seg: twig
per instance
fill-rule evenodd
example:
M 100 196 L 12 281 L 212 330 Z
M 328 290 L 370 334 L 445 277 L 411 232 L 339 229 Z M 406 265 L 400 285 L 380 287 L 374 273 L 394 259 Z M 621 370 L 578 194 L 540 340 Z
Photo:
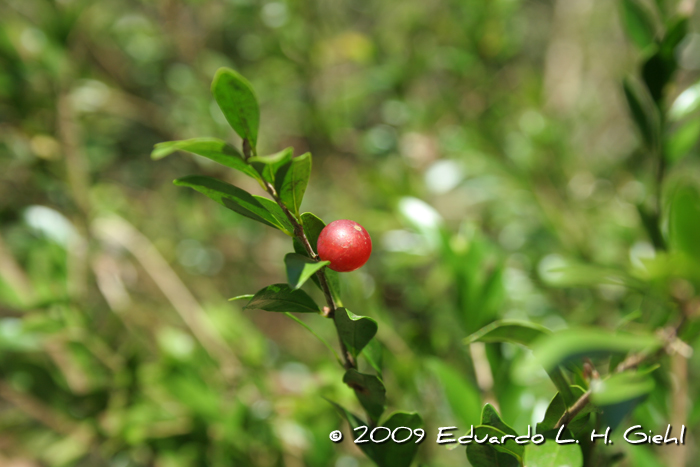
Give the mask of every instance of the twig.
M 271 183 L 263 179 L 263 186 L 266 191 L 278 205 L 282 210 L 293 227 L 295 237 L 300 241 L 310 258 L 314 260 L 318 260 L 318 256 L 314 251 L 304 231 L 303 227 L 296 217 L 288 209 Z M 329 311 L 322 314 L 329 318 L 334 318 L 337 307 L 329 287 L 323 268 L 316 272 L 316 275 L 322 288 Z M 357 367 L 353 357 L 347 349 L 340 335 L 340 332 L 336 324 L 336 329 L 338 333 L 338 337 L 344 361 L 344 365 L 346 369 L 355 368 Z M 243 138 L 243 150 L 244 160 L 247 162 L 250 157 L 255 154 L 255 149 L 250 144 L 247 138 Z
M 301 224 L 282 201 L 272 184 L 265 180 L 263 182 L 265 190 L 280 207 L 292 225 L 294 230 L 294 236 L 300 241 L 310 258 L 314 260 L 318 260 L 318 256 L 314 251 L 305 233 Z M 326 278 L 323 268 L 316 273 L 316 275 L 322 288 L 329 311 L 323 315 L 329 318 L 334 318 L 337 307 Z M 336 324 L 336 329 L 338 333 L 338 337 L 344 361 L 344 365 L 346 369 L 355 368 L 357 367 L 353 357 L 347 349 L 340 335 Z M 245 143 L 248 140 L 244 140 L 244 153 L 248 154 Z

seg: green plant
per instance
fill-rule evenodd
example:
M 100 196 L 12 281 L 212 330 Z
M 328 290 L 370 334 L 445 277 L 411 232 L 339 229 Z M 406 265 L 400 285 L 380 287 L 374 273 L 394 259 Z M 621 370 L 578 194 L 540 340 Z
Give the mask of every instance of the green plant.
M 174 180 L 175 185 L 190 187 L 234 212 L 279 230 L 292 238 L 294 252 L 284 256 L 288 283 L 271 284 L 252 295 L 244 295 L 233 298 L 249 300 L 244 308 L 284 313 L 304 325 L 291 313 L 315 313 L 332 320 L 337 330 L 341 352 L 338 362 L 345 370 L 343 382 L 353 389 L 360 404 L 366 412 L 366 421 L 337 404 L 333 404 L 352 427 L 355 440 L 364 434 L 355 429 L 382 426 L 393 430 L 403 427 L 419 431 L 423 421 L 418 413 L 396 412 L 382 419 L 386 404 L 386 390 L 383 382 L 380 349 L 373 339 L 377 332 L 377 322 L 370 317 L 356 315 L 342 305 L 339 279 L 335 271 L 325 268 L 334 264 L 336 271 L 348 271 L 356 269 L 366 262 L 371 252 L 371 242 L 367 233 L 360 225 L 351 221 L 337 221 L 327 226 L 320 218 L 310 212 L 301 212 L 301 203 L 311 175 L 312 158 L 310 152 L 294 158 L 292 147 L 271 155 L 257 155 L 259 112 L 256 96 L 247 80 L 231 69 L 220 68 L 215 76 L 210 90 L 230 125 L 242 139 L 242 153 L 224 141 L 211 138 L 198 138 L 157 144 L 152 153 L 152 159 L 159 159 L 179 150 L 194 153 L 236 170 L 256 180 L 269 197 L 254 195 L 231 184 L 205 176 L 193 175 Z M 380 467 L 410 466 L 418 445 L 412 441 L 404 444 L 390 443 L 381 444 L 365 443 L 357 444 Z M 325 306 L 320 307 L 302 287 L 309 279 L 321 290 L 325 299 Z M 360 372 L 360 357 L 375 373 Z M 349 256 L 340 255 L 337 249 L 349 251 Z M 318 251 L 322 251 L 325 260 L 320 260 Z M 333 348 L 323 341 L 334 354 Z
M 635 264 L 604 267 L 591 261 L 558 259 L 540 269 L 541 278 L 552 287 L 599 287 L 605 284 L 623 287 L 639 297 L 642 305 L 621 321 L 612 331 L 600 326 L 579 326 L 554 332 L 533 322 L 484 316 L 491 322 L 465 339 L 465 345 L 503 343 L 530 349 L 512 363 L 511 372 L 516 381 L 530 382 L 539 368 L 544 368 L 557 391 L 535 431 L 549 440 L 542 445 L 519 446 L 511 440 L 498 445 L 468 443 L 466 453 L 472 466 L 605 466 L 618 464 L 631 450 L 623 444 L 683 444 L 688 419 L 684 409 L 687 397 L 687 361 L 692 354 L 691 345 L 699 337 L 696 291 L 700 286 L 697 240 L 700 236 L 700 200 L 695 179 L 678 173 L 669 181 L 668 170 L 686 156 L 700 136 L 696 118 L 686 118 L 697 108 L 699 100 L 693 86 L 671 105 L 668 100 L 672 83 L 678 69 L 676 49 L 686 36 L 689 21 L 686 13 L 668 14 L 660 5 L 653 14 L 641 1 L 626 0 L 621 3 L 627 32 L 641 50 L 642 62 L 639 75 L 625 78 L 622 89 L 643 145 L 638 158 L 646 169 L 652 168 L 655 192 L 651 200 L 636 206 L 656 254 Z M 519 435 L 499 417 L 490 405 L 486 403 L 480 421 L 470 435 Z M 682 446 L 676 446 L 676 451 L 668 451 L 668 465 L 686 466 L 687 454 Z M 450 246 L 449 236 L 444 235 L 443 261 L 455 261 L 458 256 Z M 650 414 L 657 410 L 671 414 L 663 426 Z M 669 378 L 680 381 L 675 389 L 667 387 Z M 622 421 L 629 418 L 635 422 L 623 426 Z M 643 454 L 634 454 L 637 463 Z

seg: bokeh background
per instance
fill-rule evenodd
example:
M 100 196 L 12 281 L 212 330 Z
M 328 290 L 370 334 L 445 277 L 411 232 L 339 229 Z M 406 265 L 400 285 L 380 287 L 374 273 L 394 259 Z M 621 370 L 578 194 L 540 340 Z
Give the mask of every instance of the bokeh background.
M 606 0 L 284 0 L 1 0 L 0 5 L 0 467 L 67 466 L 281 466 L 358 467 L 371 465 L 348 439 L 348 429 L 322 395 L 359 410 L 329 351 L 301 326 L 281 314 L 245 310 L 227 299 L 285 280 L 283 255 L 293 249 L 288 237 L 228 211 L 193 191 L 173 186 L 171 180 L 194 172 L 215 176 L 261 195 L 256 184 L 204 159 L 182 153 L 154 163 L 149 156 L 155 142 L 211 135 L 239 144 L 208 91 L 217 67 L 231 66 L 250 80 L 261 103 L 260 154 L 294 146 L 296 155 L 311 150 L 315 164 L 303 208 L 327 221 L 350 218 L 364 225 L 374 239 L 374 255 L 363 269 L 343 275 L 344 302 L 350 310 L 379 321 L 389 408 L 419 411 L 429 437 L 420 447 L 417 464 L 435 466 L 467 465 L 464 449 L 447 450 L 433 442 L 439 426 L 476 424 L 483 401 L 496 402 L 506 421 L 520 431 L 540 418 L 555 391 L 545 377 L 519 383 L 510 376 L 511 362 L 522 350 L 508 345 L 466 348 L 460 340 L 497 317 L 525 318 L 557 330 L 572 322 L 614 328 L 624 319 L 662 324 L 664 300 L 647 291 L 630 291 L 586 276 L 590 286 L 571 286 L 551 268 L 568 261 L 617 269 L 633 268 L 655 252 L 637 210 L 656 199 L 654 164 L 644 157 L 621 90 L 623 76 L 636 72 L 641 52 L 625 34 L 619 3 Z M 676 52 L 681 65 L 669 101 L 699 78 L 698 14 L 694 14 L 690 34 Z M 658 430 L 675 417 L 673 382 L 660 377 L 659 390 L 634 416 Z M 627 454 L 623 465 L 667 466 L 665 452 L 620 444 L 610 450 Z M 668 177 L 697 173 L 697 135 L 680 148 Z M 691 399 L 683 420 L 691 433 L 700 423 L 700 406 L 692 403 L 700 361 L 692 357 L 684 395 Z M 300 318 L 335 345 L 333 324 L 316 316 Z M 670 12 L 693 3 L 669 1 L 652 6 Z M 347 441 L 331 444 L 327 434 L 342 427 Z

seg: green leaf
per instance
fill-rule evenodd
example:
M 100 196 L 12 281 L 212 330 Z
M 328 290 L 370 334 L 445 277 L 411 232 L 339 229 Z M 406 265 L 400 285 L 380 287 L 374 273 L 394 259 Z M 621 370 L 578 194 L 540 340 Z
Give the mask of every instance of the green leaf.
M 583 457 L 581 449 L 578 444 L 559 444 L 550 440 L 539 445 L 527 444 L 525 450 L 523 464 L 528 467 L 583 467 Z
M 481 395 L 478 389 L 468 381 L 457 371 L 447 364 L 438 359 L 432 359 L 428 362 L 428 366 L 437 377 L 441 385 L 453 414 L 456 416 L 461 424 L 466 427 L 478 424 L 480 419 L 481 405 Z
M 371 419 L 376 423 L 380 418 L 385 408 L 386 402 L 386 390 L 381 380 L 376 376 L 367 374 L 363 374 L 354 369 L 350 369 L 344 374 L 343 382 L 352 388 L 355 392 L 356 396 Z
M 645 396 L 654 389 L 654 381 L 647 375 L 641 375 L 632 371 L 615 374 L 604 380 L 593 381 L 591 384 L 591 400 L 594 404 L 602 406 L 611 405 Z
M 659 136 L 660 132 L 660 119 L 659 112 L 656 106 L 651 102 L 651 98 L 645 88 L 640 87 L 628 78 L 624 80 L 623 85 L 624 93 L 632 116 L 645 144 L 649 150 L 653 150 L 658 147 Z
M 322 231 L 326 224 L 319 218 L 313 214 L 307 212 L 300 215 L 305 234 L 314 252 L 317 252 L 317 241 L 321 231 Z M 332 295 L 337 305 L 342 306 L 340 290 L 340 280 L 337 272 L 327 268 L 323 271 Z M 293 243 L 295 252 L 308 256 L 305 249 L 298 239 L 294 238 Z M 316 276 L 312 276 L 312 280 L 316 284 L 318 288 L 322 290 L 320 283 Z
M 258 198 L 239 188 L 219 180 L 210 177 L 195 175 L 191 175 L 174 181 L 174 185 L 190 187 L 204 194 L 218 203 L 244 216 L 265 224 L 279 229 L 289 235 L 292 235 L 291 231 L 272 214 L 266 207 L 262 205 Z
M 667 57 L 675 62 L 675 55 L 676 49 L 685 38 L 687 34 L 689 19 L 687 16 L 680 15 L 674 18 L 667 27 L 667 30 L 661 42 L 660 47 L 661 52 Z
M 463 340 L 465 344 L 470 344 L 474 342 L 484 342 L 488 343 L 505 342 L 514 343 L 529 347 L 538 339 L 551 334 L 551 331 L 539 325 L 525 321 L 515 320 L 499 320 L 490 324 Z M 562 393 L 566 401 L 571 402 L 575 400 L 569 389 L 569 384 L 560 368 L 555 366 L 555 367 L 547 371 L 550 378 L 555 385 Z
M 405 443 L 399 444 L 392 442 L 385 443 L 381 445 L 376 445 L 376 453 L 373 458 L 378 465 L 390 467 L 410 467 L 419 445 L 412 439 Z M 381 424 L 392 431 L 399 427 L 407 427 L 414 430 L 422 427 L 423 423 L 421 416 L 416 413 L 399 411 L 394 413 Z M 402 434 L 405 434 L 405 430 L 402 430 Z
M 293 159 L 280 167 L 276 175 L 275 184 L 276 191 L 286 206 L 298 217 L 301 204 L 307 187 L 311 172 L 312 162 L 312 158 L 310 153 L 306 153 Z
M 379 466 L 384 467 L 409 467 L 412 463 L 420 444 L 416 444 L 415 437 L 404 443 L 399 444 L 392 441 L 380 444 L 375 444 L 371 442 L 358 445 L 367 455 L 371 459 Z M 423 427 L 423 420 L 420 415 L 414 412 L 395 412 L 380 424 L 393 432 L 396 428 L 404 426 L 413 430 Z M 402 438 L 408 436 L 407 430 L 401 430 L 397 435 Z M 386 435 L 386 430 L 381 430 L 380 433 Z
M 521 464 L 517 457 L 499 451 L 495 449 L 490 445 L 486 444 L 482 444 L 470 443 L 467 447 L 466 451 L 468 460 L 473 467 L 520 467 Z
M 342 306 L 341 293 L 340 295 L 341 286 L 340 282 L 339 273 L 328 268 L 327 267 L 324 271 L 325 276 L 332 295 L 337 306 Z M 316 279 L 315 277 L 312 279 Z
M 292 237 L 294 229 L 291 222 L 282 209 L 276 202 L 268 198 L 256 195 L 252 196 L 273 216 L 284 232 Z
M 671 199 L 669 214 L 669 224 L 668 228 L 670 244 L 672 249 L 677 251 L 681 251 L 696 261 L 700 260 L 700 196 L 694 186 L 685 185 L 676 189 Z
M 473 433 L 475 438 L 482 440 L 485 436 L 489 442 L 493 437 L 497 438 L 499 443 L 502 441 L 504 436 L 509 435 L 514 435 L 515 433 L 507 433 L 495 427 L 484 425 L 479 425 L 474 427 Z M 524 452 L 524 446 L 516 443 L 514 438 L 507 438 L 503 444 L 489 443 L 495 449 L 503 453 L 513 455 L 520 461 Z M 473 442 L 470 444 L 479 444 L 474 442 Z
M 596 381 L 591 384 L 591 402 L 602 410 L 601 422 L 613 430 L 619 425 L 626 415 L 632 411 L 654 388 L 654 380 L 647 375 L 639 374 L 635 372 L 626 372 L 615 374 L 604 380 Z
M 551 331 L 544 327 L 530 322 L 517 320 L 510 320 L 506 319 L 493 322 L 471 335 L 464 339 L 463 343 L 468 345 L 474 342 L 496 343 L 505 342 L 514 343 L 529 347 L 534 340 L 540 337 L 551 334 Z
M 650 13 L 645 6 L 636 0 L 623 0 L 622 4 L 623 8 L 623 17 L 625 29 L 632 40 L 642 49 L 646 48 L 654 42 L 655 32 L 654 23 Z
M 313 250 L 317 253 L 317 244 L 318 238 L 321 232 L 326 225 L 322 220 L 315 215 L 309 212 L 301 213 L 301 219 L 305 234 Z
M 527 375 L 537 371 L 538 366 L 544 367 L 545 371 L 550 371 L 559 365 L 578 360 L 585 356 L 593 356 L 632 352 L 650 352 L 659 348 L 662 344 L 662 340 L 656 336 L 649 334 L 631 334 L 615 333 L 595 328 L 574 328 L 563 330 L 538 339 L 532 345 L 533 353 L 531 358 L 526 358 L 524 362 L 515 368 L 515 374 L 526 380 Z
M 660 44 L 656 53 L 649 57 L 643 65 L 641 73 L 644 81 L 648 88 L 652 98 L 660 105 L 663 97 L 663 92 L 666 86 L 671 80 L 677 69 L 677 65 L 675 49 L 685 37 L 687 32 L 688 19 L 685 17 L 678 17 L 674 21 L 668 28 L 666 33 Z
M 505 433 L 517 436 L 517 432 L 512 428 L 502 421 L 498 413 L 495 409 L 491 404 L 488 403 L 484 405 L 481 417 L 481 425 L 490 426 L 496 428 Z
M 221 140 L 213 138 L 195 138 L 193 139 L 165 142 L 156 144 L 151 154 L 152 159 L 157 160 L 165 157 L 177 151 L 185 151 L 205 157 L 225 166 L 239 171 L 259 181 L 260 177 L 256 170 L 245 162 L 242 155 L 231 145 Z
M 362 353 L 372 368 L 374 368 L 380 378 L 382 378 L 383 364 L 383 346 L 377 338 L 369 340 L 369 342 L 362 351 Z
M 666 157 L 672 162 L 678 162 L 690 152 L 696 144 L 700 138 L 700 119 L 691 119 L 680 126 L 666 141 Z
M 278 171 L 292 160 L 293 152 L 293 148 L 289 147 L 275 154 L 264 156 L 251 157 L 248 161 L 254 168 L 264 179 L 272 184 L 275 183 L 276 174 Z
M 651 96 L 656 103 L 660 102 L 663 97 L 663 91 L 672 78 L 676 70 L 677 66 L 674 56 L 667 57 L 659 50 L 645 61 L 642 67 L 641 75 Z
M 551 401 L 541 422 L 537 424 L 536 431 L 541 434 L 553 430 L 559 420 L 567 409 L 567 404 L 559 391 Z M 576 434 L 587 422 L 589 417 L 588 414 L 595 409 L 589 404 L 570 422 L 567 428 Z M 585 390 L 579 386 L 571 386 L 571 392 L 576 400 L 585 394 Z
M 254 155 L 257 141 L 259 122 L 259 106 L 253 90 L 249 82 L 234 70 L 227 68 L 220 68 L 216 73 L 212 82 L 211 91 L 216 101 L 228 122 L 240 137 L 248 142 L 253 150 Z
M 319 270 L 331 263 L 328 261 L 315 261 L 306 256 L 294 253 L 290 253 L 285 256 L 285 262 L 288 280 L 290 286 L 295 289 L 299 289 L 303 284 Z
M 244 299 L 250 300 L 251 299 L 254 297 L 254 294 L 243 294 L 245 295 L 241 295 L 234 297 L 231 298 L 227 301 L 234 301 Z
M 300 289 L 292 289 L 286 284 L 273 284 L 258 291 L 243 309 L 260 309 L 273 312 L 290 312 L 313 313 L 319 313 L 320 309 L 310 296 Z
M 363 316 L 359 316 L 342 307 L 335 310 L 334 319 L 340 337 L 348 350 L 355 358 L 375 335 L 378 328 L 376 321 L 371 318 Z

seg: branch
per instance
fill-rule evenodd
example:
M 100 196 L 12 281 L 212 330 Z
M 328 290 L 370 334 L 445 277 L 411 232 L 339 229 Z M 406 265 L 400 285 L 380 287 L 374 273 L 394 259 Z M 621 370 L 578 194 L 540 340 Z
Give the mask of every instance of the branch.
M 314 251 L 305 233 L 301 224 L 282 201 L 272 184 L 263 179 L 263 184 L 266 191 L 280 207 L 292 225 L 294 230 L 294 236 L 300 241 L 310 258 L 318 261 L 318 255 Z M 333 318 L 337 307 L 331 292 L 323 268 L 316 273 L 329 310 L 329 311 L 323 315 L 329 318 Z M 336 326 L 341 349 L 344 360 L 344 367 L 348 369 L 357 367 L 353 357 L 347 349 L 342 339 Z M 248 152 L 244 143 L 244 152 Z

